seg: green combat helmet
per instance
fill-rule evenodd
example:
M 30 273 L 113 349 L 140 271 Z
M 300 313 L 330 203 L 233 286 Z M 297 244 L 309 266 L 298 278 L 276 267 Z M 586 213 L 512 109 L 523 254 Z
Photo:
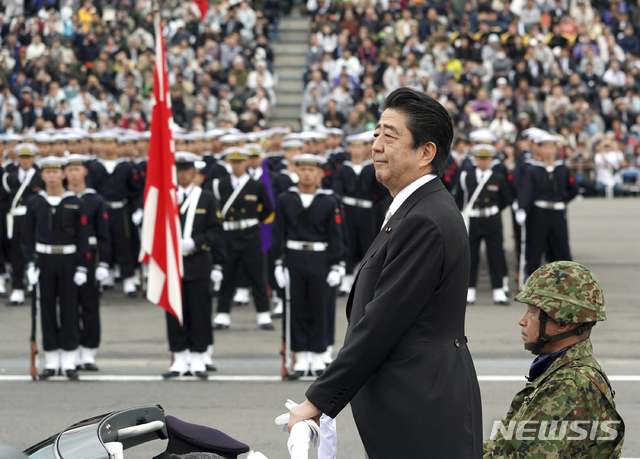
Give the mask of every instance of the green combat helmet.
M 546 343 L 558 341 L 574 335 L 580 335 L 594 326 L 596 322 L 606 320 L 604 297 L 598 281 L 594 274 L 584 266 L 574 262 L 566 261 L 558 261 L 540 267 L 531 275 L 515 299 L 516 301 L 532 305 L 541 309 L 539 318 L 540 322 L 539 337 L 537 343 L 526 343 L 525 348 L 537 356 Z M 546 324 L 548 316 L 560 323 L 570 324 L 574 323 L 583 325 L 573 330 L 551 337 L 546 334 Z

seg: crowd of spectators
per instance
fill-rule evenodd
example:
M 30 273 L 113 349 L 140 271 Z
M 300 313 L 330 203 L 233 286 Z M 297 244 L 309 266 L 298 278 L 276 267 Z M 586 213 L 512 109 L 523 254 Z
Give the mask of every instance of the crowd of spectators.
M 255 126 L 265 126 L 275 102 L 275 78 L 272 72 L 273 52 L 268 42 L 270 37 L 277 35 L 278 17 L 281 13 L 281 0 L 206 0 L 3 0 L 0 17 L 0 133 L 7 134 L 71 127 L 93 131 L 113 126 L 144 131 L 149 127 L 153 98 L 153 75 L 155 60 L 154 4 L 159 6 L 164 37 L 174 121 L 186 130 L 206 130 L 216 127 L 237 127 L 245 131 L 253 130 Z
M 379 116 L 378 108 L 387 93 L 400 86 L 410 86 L 426 92 L 444 105 L 452 116 L 459 136 L 479 127 L 488 127 L 507 144 L 514 144 L 520 132 L 533 125 L 558 135 L 563 144 L 562 156 L 578 168 L 594 169 L 588 178 L 583 173 L 581 179 L 594 181 L 598 165 L 609 170 L 637 164 L 640 147 L 640 5 L 618 0 L 524 0 L 349 0 L 331 3 L 327 0 L 308 0 L 306 8 L 312 20 L 304 81 L 304 98 L 301 109 L 302 124 L 309 130 L 320 125 L 343 128 L 348 135 L 372 128 Z

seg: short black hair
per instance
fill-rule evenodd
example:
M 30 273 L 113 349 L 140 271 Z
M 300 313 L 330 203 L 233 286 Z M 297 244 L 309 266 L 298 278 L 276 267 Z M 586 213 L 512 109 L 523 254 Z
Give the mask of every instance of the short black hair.
M 444 175 L 447 161 L 449 155 L 453 137 L 453 127 L 452 120 L 447 110 L 439 102 L 428 95 L 411 88 L 403 87 L 391 92 L 384 101 L 380 108 L 381 113 L 387 109 L 394 109 L 406 115 L 406 126 L 412 135 L 412 150 L 428 142 L 433 142 L 437 148 L 435 156 L 432 162 L 433 173 L 439 177 Z

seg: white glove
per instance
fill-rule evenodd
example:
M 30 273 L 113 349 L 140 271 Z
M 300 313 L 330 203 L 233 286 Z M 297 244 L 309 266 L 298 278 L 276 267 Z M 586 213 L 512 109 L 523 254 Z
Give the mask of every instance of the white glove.
M 277 265 L 275 268 L 274 275 L 277 283 L 280 288 L 284 288 L 289 285 L 290 280 L 289 273 L 288 269 L 281 265 Z
M 27 277 L 29 284 L 34 285 L 38 283 L 40 271 L 40 269 L 35 267 L 35 263 L 29 263 L 27 271 Z
M 511 206 L 511 207 L 514 213 L 515 212 L 519 209 L 519 207 L 518 202 L 516 201 L 514 201 Z
M 335 268 L 331 268 L 337 270 L 341 277 L 344 277 L 346 274 L 346 269 L 344 265 L 340 264 L 341 265 L 337 265 Z
M 99 282 L 101 282 L 105 280 L 109 277 L 109 272 L 108 265 L 100 263 L 95 272 L 95 279 Z
M 132 215 L 131 219 L 135 226 L 140 226 L 142 222 L 143 218 L 143 209 L 137 209 Z
M 195 248 L 195 243 L 193 239 L 191 238 L 185 238 L 181 239 L 181 245 L 183 254 L 191 252 L 196 249 Z
M 518 224 L 522 226 L 523 225 L 525 224 L 526 218 L 526 213 L 524 209 L 518 209 L 515 214 L 515 219 Z
M 320 426 L 314 421 L 309 419 L 295 424 L 294 428 L 303 422 L 310 430 L 309 438 L 311 445 L 315 448 L 319 447 L 320 437 Z M 275 421 L 276 425 L 282 426 L 283 431 L 287 432 L 288 425 L 290 417 L 290 413 L 286 413 L 277 417 Z M 288 399 L 284 406 L 290 410 L 298 404 Z M 292 446 L 296 446 L 291 444 L 294 438 L 290 438 L 288 445 L 291 452 Z M 291 435 L 294 436 L 294 430 L 292 429 Z M 300 433 L 304 433 L 303 429 Z
M 326 280 L 327 284 L 332 288 L 338 286 L 341 282 L 341 276 L 339 271 L 334 269 L 330 271 Z
M 78 286 L 80 286 L 84 285 L 87 281 L 87 274 L 83 271 L 76 271 L 76 272 L 73 279 L 74 283 Z
M 265 455 L 260 452 L 251 450 L 253 451 L 250 451 L 246 459 L 268 459 Z
M 223 275 L 222 271 L 218 268 L 214 268 L 211 272 L 210 277 L 211 281 L 215 283 L 220 283 L 223 279 Z

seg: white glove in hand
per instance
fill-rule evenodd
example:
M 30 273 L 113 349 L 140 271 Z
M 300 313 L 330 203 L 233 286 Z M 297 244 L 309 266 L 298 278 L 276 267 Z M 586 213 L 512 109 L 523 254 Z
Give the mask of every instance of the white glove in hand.
M 265 455 L 258 451 L 253 451 L 253 450 L 249 452 L 247 458 L 245 459 L 268 459 Z
M 143 210 L 141 209 L 137 209 L 132 215 L 132 222 L 133 222 L 135 226 L 140 226 L 142 222 L 143 218 Z
M 96 268 L 95 275 L 95 279 L 99 282 L 101 282 L 105 280 L 109 277 L 109 270 L 107 267 L 103 266 L 99 266 Z
M 185 238 L 181 239 L 181 245 L 183 254 L 190 252 L 194 250 L 195 250 L 195 243 L 193 239 L 192 238 L 188 238 L 184 239 Z
M 277 283 L 280 288 L 284 288 L 289 284 L 290 280 L 289 273 L 288 269 L 278 264 L 275 268 L 274 275 Z
M 522 226 L 523 225 L 525 224 L 526 218 L 526 213 L 524 209 L 518 209 L 515 214 L 515 219 L 518 224 Z
M 310 441 L 312 446 L 316 449 L 319 445 L 320 439 L 320 427 L 314 420 L 309 419 L 304 421 L 303 422 L 311 429 L 311 436 Z M 290 415 L 290 413 L 286 413 L 277 417 L 275 421 L 276 425 L 282 426 L 284 432 L 287 432 Z M 299 404 L 291 400 L 287 400 L 285 407 L 290 410 Z M 293 435 L 294 431 L 292 430 L 291 434 Z M 299 424 L 301 423 L 297 423 L 296 426 Z
M 34 285 L 38 283 L 40 271 L 38 268 L 36 268 L 34 263 L 29 263 L 29 265 L 27 271 L 27 277 L 29 284 Z
M 223 274 L 221 270 L 216 268 L 214 268 L 211 272 L 210 277 L 211 281 L 215 283 L 220 283 L 223 279 Z
M 87 281 L 87 275 L 85 272 L 81 271 L 76 271 L 76 272 L 73 279 L 74 283 L 78 286 L 80 286 L 84 285 Z
M 336 270 L 331 270 L 328 275 L 327 279 L 326 280 L 327 284 L 332 288 L 337 286 L 341 283 L 341 279 L 340 272 Z

